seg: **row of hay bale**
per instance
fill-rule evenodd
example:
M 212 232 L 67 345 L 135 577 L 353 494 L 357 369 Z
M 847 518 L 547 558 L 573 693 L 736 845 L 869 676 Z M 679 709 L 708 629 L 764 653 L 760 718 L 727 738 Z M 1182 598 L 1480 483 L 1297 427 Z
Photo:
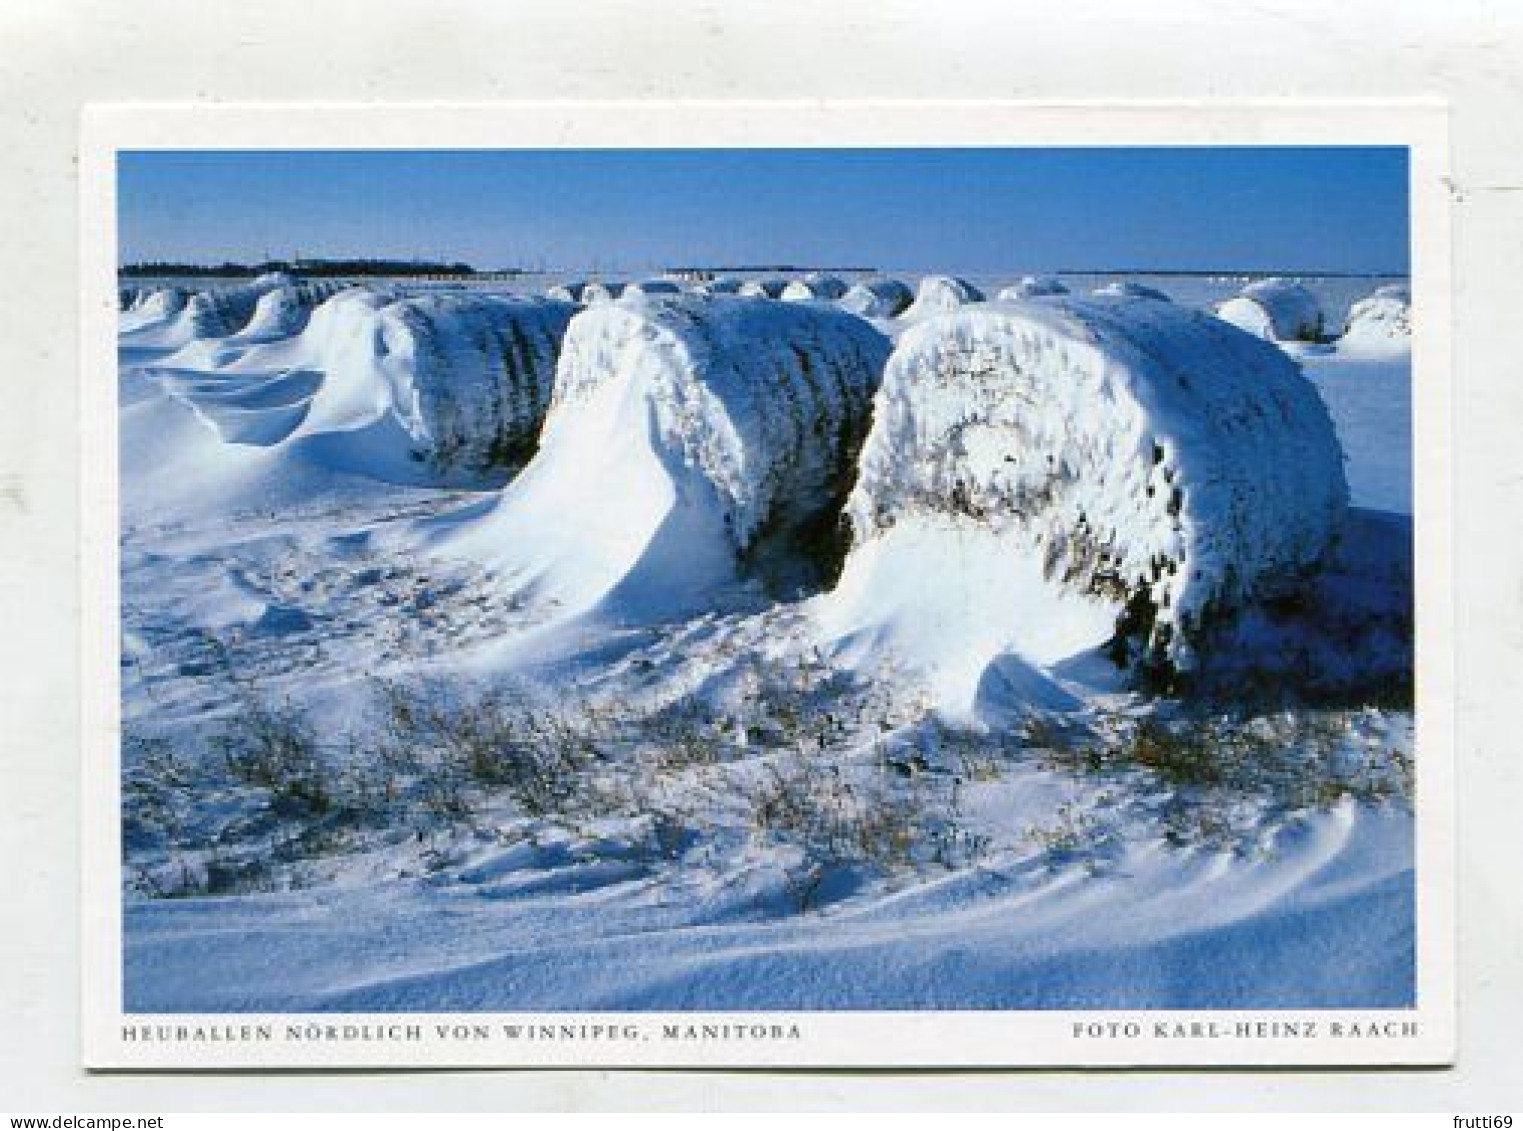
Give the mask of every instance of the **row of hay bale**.
M 935 275 L 924 277 L 914 291 L 901 281 L 888 278 L 869 279 L 850 284 L 835 275 L 812 273 L 794 279 L 766 278 L 745 281 L 723 278 L 693 285 L 694 294 L 735 294 L 793 302 L 832 302 L 859 316 L 876 320 L 901 318 L 912 321 L 945 313 L 986 299 L 977 286 L 957 276 Z M 1216 316 L 1260 338 L 1281 343 L 1320 343 L 1329 339 L 1325 314 L 1314 294 L 1302 284 L 1279 276 L 1250 282 L 1237 294 L 1215 306 Z M 1402 286 L 1387 286 L 1353 307 L 1341 334 L 1353 341 L 1402 339 L 1408 332 L 1409 292 Z M 621 283 L 568 283 L 549 288 L 550 297 L 587 304 L 629 296 L 678 293 L 684 288 L 670 279 Z M 1068 286 L 1055 276 L 1028 276 L 998 292 L 998 301 L 1056 297 L 1070 294 Z M 1171 301 L 1168 293 L 1134 280 L 1120 280 L 1101 285 L 1094 293 L 1101 297 L 1129 297 Z
M 851 309 L 853 287 L 822 301 L 778 302 L 749 295 L 645 289 L 584 307 L 565 300 L 457 292 L 405 296 L 358 288 L 327 298 L 298 327 L 289 307 L 303 296 L 286 281 L 267 287 L 248 312 L 260 328 L 218 364 L 255 382 L 298 369 L 323 375 L 293 439 L 314 434 L 392 436 L 419 462 L 448 471 L 523 466 L 488 515 L 461 528 L 461 546 L 572 609 L 633 592 L 647 605 L 707 599 L 703 581 L 766 571 L 812 556 L 826 579 L 839 570 L 861 591 L 861 562 L 908 530 L 953 564 L 972 539 L 993 535 L 1012 568 L 980 577 L 963 604 L 1017 612 L 1030 593 L 1015 583 L 1018 563 L 1040 562 L 1045 586 L 1107 611 L 1113 658 L 1128 668 L 1188 670 L 1208 625 L 1259 594 L 1298 582 L 1326 553 L 1347 502 L 1341 452 L 1322 401 L 1282 349 L 1221 319 L 1123 288 L 1081 299 L 1033 278 L 990 303 L 941 278 L 915 295 L 911 324 L 894 340 Z M 885 282 L 858 286 L 886 306 L 905 297 Z M 1369 316 L 1384 318 L 1399 296 L 1383 295 Z
M 1284 351 L 1205 313 L 1125 293 L 1081 298 L 1061 295 L 970 303 L 925 316 L 895 341 L 830 303 L 779 303 L 751 297 L 665 294 L 586 308 L 568 320 L 535 456 L 489 514 L 461 535 L 462 545 L 511 577 L 525 577 L 567 609 L 590 607 L 616 593 L 637 593 L 649 607 L 704 598 L 693 571 L 745 573 L 773 553 L 850 546 L 827 576 L 907 526 L 941 531 L 949 559 L 969 537 L 995 531 L 1013 558 L 1041 561 L 1046 585 L 1107 610 L 1113 658 L 1132 669 L 1188 671 L 1205 629 L 1257 595 L 1299 583 L 1327 553 L 1348 500 L 1341 451 L 1323 402 Z M 1013 576 L 987 579 L 966 598 L 996 610 L 1021 601 Z

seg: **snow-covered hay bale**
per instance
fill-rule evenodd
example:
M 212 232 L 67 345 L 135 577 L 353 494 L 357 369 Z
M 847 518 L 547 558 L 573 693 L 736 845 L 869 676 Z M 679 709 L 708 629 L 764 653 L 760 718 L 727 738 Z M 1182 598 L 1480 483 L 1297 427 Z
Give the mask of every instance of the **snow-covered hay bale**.
M 965 280 L 953 276 L 933 275 L 922 279 L 917 290 L 914 302 L 904 313 L 904 317 L 915 319 L 947 313 L 969 304 L 983 302 L 986 298 L 979 289 Z
M 790 281 L 783 289 L 779 297 L 784 301 L 834 301 L 839 299 L 847 292 L 847 286 L 844 281 L 835 276 L 818 273 L 812 273 L 801 278 Z
M 968 617 L 970 634 L 996 634 L 983 658 L 1027 646 L 1044 663 L 1108 642 L 1117 663 L 1163 674 L 1191 669 L 1203 629 L 1254 595 L 1300 579 L 1323 559 L 1348 501 L 1341 453 L 1328 413 L 1312 387 L 1283 352 L 1200 313 L 1162 302 L 1056 298 L 967 308 L 911 328 L 899 339 L 886 371 L 848 510 L 854 543 L 841 586 L 846 621 L 871 622 L 875 586 L 923 583 L 947 589 L 948 616 Z M 976 642 L 955 640 L 957 664 L 979 655 Z
M 449 292 L 416 296 L 391 302 L 373 311 L 373 380 L 379 381 L 387 405 L 408 436 L 413 454 L 438 470 L 475 472 L 522 465 L 533 451 L 551 397 L 560 345 L 576 308 L 548 300 Z
M 1350 309 L 1344 331 L 1339 343 L 1340 348 L 1352 347 L 1376 351 L 1400 351 L 1410 348 L 1411 326 L 1411 303 L 1410 288 L 1404 284 L 1383 285 L 1370 295 L 1354 303 Z
M 727 277 L 722 277 L 701 282 L 694 285 L 693 289 L 694 293 L 708 295 L 731 295 L 740 293 L 743 285 L 741 280 Z
M 860 282 L 852 286 L 839 301 L 841 308 L 864 318 L 888 319 L 896 317 L 909 308 L 915 296 L 907 285 L 895 279 L 881 279 Z
M 1027 275 L 1016 283 L 1001 290 L 998 295 L 999 301 L 1014 301 L 1027 298 L 1056 296 L 1069 294 L 1069 287 L 1055 276 L 1037 276 Z
M 767 278 L 750 280 L 741 284 L 738 293 L 742 296 L 760 298 L 779 299 L 787 285 L 787 280 Z
M 624 284 L 617 282 L 592 281 L 585 284 L 582 291 L 582 302 L 586 305 L 615 301 L 624 290 Z
M 680 294 L 682 290 L 681 286 L 674 281 L 666 279 L 652 279 L 629 282 L 623 288 L 618 297 L 623 298 L 634 298 L 643 296 Z
M 582 304 L 585 300 L 585 293 L 589 284 L 584 281 L 567 281 L 548 287 L 544 295 L 552 300 Z
M 1092 291 L 1096 297 L 1107 298 L 1137 298 L 1168 302 L 1172 301 L 1171 296 L 1159 289 L 1131 280 L 1118 280 L 1103 285 Z
M 1243 330 L 1267 340 L 1281 342 L 1314 342 L 1321 338 L 1323 331 L 1323 314 L 1318 301 L 1311 291 L 1298 283 L 1281 278 L 1270 278 L 1254 282 L 1243 288 L 1240 294 L 1222 303 L 1217 310 L 1217 317 Z
M 842 503 L 888 349 L 887 339 L 862 320 L 824 305 L 776 303 L 749 298 L 682 295 L 591 307 L 574 320 L 564 342 L 552 405 L 535 458 L 504 493 L 496 509 L 454 542 L 457 549 L 478 557 L 568 611 L 589 608 L 618 591 L 624 605 L 644 612 L 703 601 L 707 590 L 753 568 L 766 576 L 825 541 L 834 543 Z

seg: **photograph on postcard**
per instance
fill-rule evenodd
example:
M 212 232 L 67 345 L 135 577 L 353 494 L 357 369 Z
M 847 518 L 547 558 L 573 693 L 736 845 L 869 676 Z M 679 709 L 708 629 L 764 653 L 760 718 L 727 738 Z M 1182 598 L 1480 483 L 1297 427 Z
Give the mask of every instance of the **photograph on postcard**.
M 1418 1005 L 1413 414 L 1410 151 L 1386 145 L 400 149 L 124 148 L 115 155 L 119 654 L 120 986 L 122 1015 L 677 1014 L 1118 1011 L 1411 1011 Z

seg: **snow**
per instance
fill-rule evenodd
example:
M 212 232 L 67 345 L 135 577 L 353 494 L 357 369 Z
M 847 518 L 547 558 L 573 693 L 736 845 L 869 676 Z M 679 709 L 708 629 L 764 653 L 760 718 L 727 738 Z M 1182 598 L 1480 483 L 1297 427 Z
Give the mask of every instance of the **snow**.
M 907 319 L 917 319 L 949 312 L 965 305 L 984 301 L 984 294 L 971 283 L 961 278 L 947 275 L 931 275 L 923 278 L 918 287 L 914 301 L 902 316 Z
M 1213 616 L 1313 569 L 1326 554 L 1348 499 L 1341 454 L 1327 411 L 1313 389 L 1280 353 L 1198 313 L 1144 299 L 1046 299 L 975 307 L 925 322 L 902 335 L 888 367 L 848 510 L 855 539 L 839 597 L 852 611 L 827 617 L 832 622 L 893 621 L 896 595 L 881 610 L 873 577 L 914 566 L 895 562 L 896 548 L 909 539 L 912 563 L 934 541 L 948 560 L 998 554 L 1001 546 L 1020 546 L 1012 572 L 1038 573 L 1063 593 L 1046 604 L 1020 609 L 1021 586 L 1003 587 L 996 570 L 970 573 L 971 590 L 948 597 L 977 609 L 1005 608 L 1036 623 L 1082 620 L 1081 640 L 1098 646 L 1124 610 L 1147 609 L 1140 659 L 1186 670 L 1193 666 L 1195 638 Z M 1069 611 L 1071 591 L 1111 614 Z M 908 518 L 915 533 L 872 546 Z M 956 644 L 941 643 L 924 660 L 931 667 Z M 963 660 L 981 671 L 987 652 Z M 954 640 L 966 621 L 948 627 Z
M 841 308 L 862 317 L 872 319 L 887 319 L 899 316 L 911 305 L 915 296 L 904 283 L 891 279 L 876 279 L 855 283 L 838 301 Z
M 1243 279 L 1175 280 L 1176 303 L 1044 296 L 873 324 L 829 304 L 661 294 L 580 307 L 500 292 L 542 290 L 556 278 L 525 278 L 495 289 L 372 284 L 322 299 L 311 282 L 270 281 L 313 309 L 300 329 L 288 298 L 260 298 L 229 336 L 181 338 L 187 290 L 146 290 L 121 317 L 124 1002 L 130 1010 L 1384 1008 L 1413 1001 L 1413 869 L 1411 663 L 1410 353 L 1349 337 L 1295 358 L 1208 315 Z M 1104 654 L 1122 602 L 1073 534 L 1078 507 L 1121 581 L 1181 610 L 1201 601 L 1232 614 L 1194 645 L 1217 700 L 1160 697 Z M 313 732 L 325 809 L 294 788 L 313 767 L 234 773 L 229 748 L 263 712 L 290 712 Z M 1219 777 L 1142 756 L 1147 726 L 1203 728 Z M 447 738 L 479 753 L 573 757 L 526 782 L 452 758 Z M 502 691 L 544 713 L 530 742 L 471 703 Z M 507 435 L 524 443 L 490 471 L 443 467 L 436 455 L 489 451 Z M 1308 279 L 1332 321 L 1373 282 Z M 1271 707 L 1220 682 L 1270 676 Z M 405 713 L 383 707 L 394 682 L 418 696 Z M 1164 468 L 1183 491 L 1177 516 L 1161 497 Z M 1168 550 L 1177 570 L 1154 579 L 1147 559 Z M 972 279 L 992 294 L 1016 275 Z
M 785 541 L 806 529 L 839 494 L 888 350 L 886 341 L 866 323 L 828 308 L 725 296 L 620 300 L 581 314 L 568 332 L 538 453 L 490 513 L 451 535 L 446 548 L 490 565 L 542 602 L 578 612 L 610 600 L 648 615 L 706 600 L 706 590 L 735 578 L 741 555 L 760 555 L 764 540 Z
M 1316 297 L 1301 284 L 1280 277 L 1273 277 L 1249 283 L 1238 296 L 1223 303 L 1217 310 L 1218 317 L 1247 332 L 1271 341 L 1284 342 L 1315 342 L 1322 336 L 1324 316 Z
M 1411 322 L 1411 300 L 1409 287 L 1400 283 L 1381 287 L 1352 306 L 1339 345 L 1340 350 L 1346 353 L 1357 351 L 1369 354 L 1400 354 L 1410 350 Z

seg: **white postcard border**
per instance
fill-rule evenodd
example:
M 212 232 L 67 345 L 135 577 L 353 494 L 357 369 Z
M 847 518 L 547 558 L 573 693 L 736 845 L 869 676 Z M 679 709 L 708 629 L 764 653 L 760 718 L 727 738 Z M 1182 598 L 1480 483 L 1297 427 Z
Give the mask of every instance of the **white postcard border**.
M 1403 1065 L 1451 1064 L 1455 1056 L 1454 693 L 1452 518 L 1451 271 L 1447 185 L 1447 115 L 1439 101 L 1029 103 L 978 101 L 521 102 L 494 104 L 118 105 L 86 107 L 81 143 L 81 622 L 83 1059 L 95 1069 L 190 1069 L 521 1066 L 611 1067 Z M 1417 626 L 1417 1006 L 1410 1010 L 823 1012 L 783 1013 L 123 1015 L 119 783 L 119 637 L 116 407 L 116 152 L 125 149 L 355 149 L 1255 145 L 1404 145 L 1410 148 L 1412 271 L 1414 302 L 1413 388 Z M 542 1036 L 509 1038 L 510 1025 L 548 1025 Z M 381 1026 L 418 1026 L 418 1039 Z

